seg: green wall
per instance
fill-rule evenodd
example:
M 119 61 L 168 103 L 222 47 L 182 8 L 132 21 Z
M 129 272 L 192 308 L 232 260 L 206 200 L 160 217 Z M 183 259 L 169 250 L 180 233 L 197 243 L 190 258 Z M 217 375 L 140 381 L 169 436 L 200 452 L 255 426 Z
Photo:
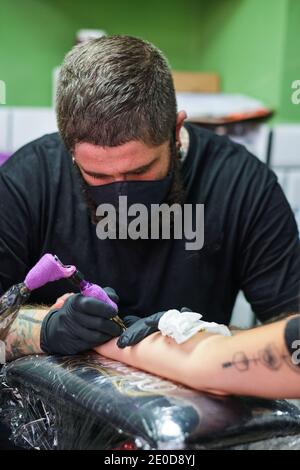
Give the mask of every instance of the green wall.
M 240 92 L 260 99 L 276 111 L 276 121 L 300 121 L 300 106 L 293 105 L 291 101 L 292 92 L 291 87 L 293 81 L 300 78 L 300 0 L 210 0 L 209 5 L 202 22 L 203 27 L 200 31 L 199 38 L 200 61 L 202 69 L 216 70 L 222 78 L 222 89 L 226 92 Z
M 140 36 L 153 42 L 167 54 L 173 67 L 184 69 L 194 69 L 197 55 L 197 38 L 198 34 L 197 21 L 197 0 L 189 0 L 189 9 L 183 0 L 151 0 L 151 2 L 114 0 L 110 2 L 103 0 L 0 0 L 0 79 L 6 81 L 7 95 L 7 105 L 24 106 L 49 106 L 51 102 L 51 74 L 54 67 L 60 64 L 66 52 L 72 47 L 76 31 L 82 28 L 97 28 L 106 30 L 110 34 L 128 34 Z
M 286 0 L 210 0 L 210 9 L 207 13 L 199 38 L 199 47 L 201 51 L 201 62 L 202 68 L 216 70 L 222 78 L 222 90 L 230 93 L 238 91 L 261 99 L 269 105 L 277 107 L 279 103 L 280 83 L 281 78 L 279 72 L 282 66 L 282 50 L 284 42 L 284 31 L 286 11 Z
M 280 118 L 287 122 L 300 122 L 300 105 L 293 104 L 291 98 L 291 84 L 296 80 L 300 80 L 300 0 L 289 0 L 288 17 L 287 15 L 285 41 L 283 53 L 283 63 L 281 80 L 280 99 L 279 107 L 280 111 Z
M 6 82 L 8 106 L 49 106 L 51 102 L 51 75 L 53 68 L 61 63 L 64 55 L 73 45 L 75 33 L 80 28 L 96 28 L 103 29 L 112 34 L 129 34 L 139 36 L 154 42 L 168 57 L 173 69 L 215 71 L 221 75 L 223 91 L 244 93 L 262 100 L 277 111 L 276 121 L 300 121 L 300 107 L 291 103 L 291 83 L 300 77 L 300 0 L 188 0 L 153 0 L 149 3 L 138 0 L 115 0 L 110 2 L 103 0 L 0 0 L 0 79 Z

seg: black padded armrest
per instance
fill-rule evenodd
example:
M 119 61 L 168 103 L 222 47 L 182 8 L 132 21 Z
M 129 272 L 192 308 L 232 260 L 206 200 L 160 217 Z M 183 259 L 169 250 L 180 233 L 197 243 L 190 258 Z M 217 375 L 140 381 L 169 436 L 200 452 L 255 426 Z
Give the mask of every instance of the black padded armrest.
M 195 449 L 224 448 L 278 436 L 300 434 L 300 409 L 284 401 L 274 401 L 248 398 L 218 397 L 201 393 L 95 354 L 60 358 L 52 356 L 30 356 L 19 359 L 4 367 L 0 396 L 0 421 L 10 427 L 15 445 L 45 449 L 106 449 L 129 448 L 152 449 Z

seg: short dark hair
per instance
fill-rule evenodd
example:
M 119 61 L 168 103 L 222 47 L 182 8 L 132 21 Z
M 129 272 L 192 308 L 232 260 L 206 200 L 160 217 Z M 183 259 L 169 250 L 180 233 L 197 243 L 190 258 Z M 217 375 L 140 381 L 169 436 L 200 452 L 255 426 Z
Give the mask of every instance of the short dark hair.
M 60 133 L 67 148 L 72 151 L 76 143 L 86 142 L 102 146 L 117 146 L 133 140 L 141 141 L 149 145 L 159 145 L 172 137 L 176 123 L 177 104 L 171 71 L 168 63 L 162 52 L 150 43 L 138 38 L 127 36 L 105 36 L 76 46 L 66 55 L 59 76 L 56 101 L 57 120 Z

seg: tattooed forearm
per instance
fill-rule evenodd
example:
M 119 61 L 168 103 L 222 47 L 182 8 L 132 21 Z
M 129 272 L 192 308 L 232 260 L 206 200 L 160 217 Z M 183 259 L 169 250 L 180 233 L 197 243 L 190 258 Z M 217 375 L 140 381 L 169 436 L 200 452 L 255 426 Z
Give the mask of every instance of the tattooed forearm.
M 265 326 L 261 328 L 262 335 L 259 337 L 257 345 L 262 343 L 262 337 L 268 335 L 274 337 L 274 342 L 268 344 L 256 352 L 253 350 L 247 353 L 241 350 L 234 353 L 229 361 L 223 362 L 221 365 L 223 369 L 235 368 L 238 372 L 244 372 L 248 371 L 254 366 L 262 366 L 272 371 L 277 371 L 286 365 L 295 373 L 300 374 L 300 315 L 294 316 L 283 322 L 276 322 L 271 325 Z
M 259 350 L 257 354 L 253 357 L 249 357 L 242 351 L 236 352 L 233 356 L 231 360 L 226 362 L 222 363 L 222 368 L 227 369 L 233 367 L 240 372 L 245 372 L 249 370 L 253 366 L 262 365 L 270 370 L 274 371 L 278 371 L 281 367 L 290 357 L 284 352 L 281 353 L 274 344 L 269 344 L 263 349 Z
M 31 309 L 22 309 L 19 313 L 16 319 L 12 325 L 5 340 L 6 350 L 6 360 L 11 361 L 17 358 L 25 355 L 42 353 L 40 346 L 40 332 L 43 319 L 47 313 L 48 309 L 43 310 Z

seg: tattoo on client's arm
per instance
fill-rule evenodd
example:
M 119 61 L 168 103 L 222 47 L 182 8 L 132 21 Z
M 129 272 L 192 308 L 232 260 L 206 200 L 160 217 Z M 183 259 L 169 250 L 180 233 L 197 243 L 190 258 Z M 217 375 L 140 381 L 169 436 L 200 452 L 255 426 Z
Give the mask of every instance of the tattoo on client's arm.
M 299 374 L 300 372 L 300 315 L 287 321 L 284 330 L 284 337 L 286 349 L 281 352 L 278 349 L 275 344 L 268 344 L 253 357 L 248 357 L 246 353 L 242 351 L 237 351 L 229 361 L 222 363 L 222 369 L 228 369 L 233 367 L 240 372 L 247 372 L 252 366 L 256 366 L 260 364 L 272 371 L 278 371 L 284 363 L 290 367 L 295 372 Z
M 268 344 L 265 348 L 258 351 L 257 355 L 253 357 L 249 357 L 242 351 L 236 352 L 233 356 L 231 360 L 222 364 L 222 368 L 226 369 L 231 367 L 235 367 L 239 372 L 244 372 L 249 370 L 252 365 L 256 365 L 261 364 L 267 368 L 273 371 L 279 370 L 282 365 L 282 361 L 284 358 L 277 349 L 274 344 Z
M 40 346 L 40 334 L 42 322 L 50 307 L 44 309 L 38 308 L 26 308 L 21 310 L 13 324 L 12 324 L 8 334 L 5 340 L 6 352 L 6 361 L 8 362 L 25 355 L 42 353 Z

